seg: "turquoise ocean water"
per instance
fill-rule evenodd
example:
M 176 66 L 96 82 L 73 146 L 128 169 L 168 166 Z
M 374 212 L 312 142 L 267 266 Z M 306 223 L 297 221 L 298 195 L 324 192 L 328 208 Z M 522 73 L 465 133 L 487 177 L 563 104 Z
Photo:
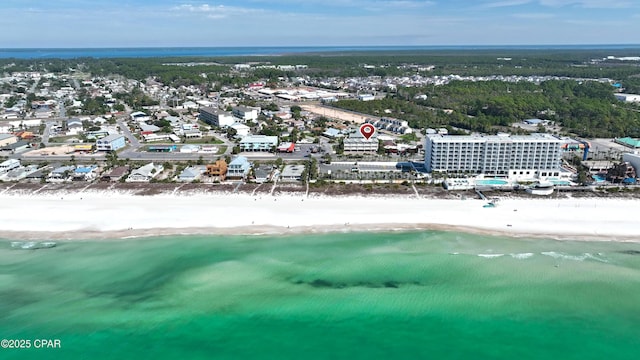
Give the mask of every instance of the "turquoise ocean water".
M 633 359 L 640 356 L 640 244 L 517 239 L 448 232 L 426 231 L 405 233 L 349 233 L 315 235 L 218 237 L 188 236 L 106 241 L 66 242 L 55 248 L 32 251 L 10 250 L 9 241 L 0 242 L 0 339 L 60 339 L 61 349 L 1 349 L 0 359 L 379 359 Z

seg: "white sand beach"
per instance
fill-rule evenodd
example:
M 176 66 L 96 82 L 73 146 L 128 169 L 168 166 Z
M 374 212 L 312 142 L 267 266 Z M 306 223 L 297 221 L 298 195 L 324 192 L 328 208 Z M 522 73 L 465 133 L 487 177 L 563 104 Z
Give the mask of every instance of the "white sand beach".
M 37 238 L 71 239 L 114 238 L 169 234 L 247 234 L 375 230 L 444 229 L 525 236 L 598 240 L 640 241 L 640 226 L 637 215 L 640 209 L 640 200 L 604 199 L 501 199 L 495 208 L 484 208 L 486 201 L 473 199 L 457 200 L 422 199 L 403 197 L 303 197 L 299 195 L 253 196 L 242 194 L 208 194 L 135 196 L 117 192 L 85 192 L 38 195 L 0 194 L 0 237 L 14 239 Z

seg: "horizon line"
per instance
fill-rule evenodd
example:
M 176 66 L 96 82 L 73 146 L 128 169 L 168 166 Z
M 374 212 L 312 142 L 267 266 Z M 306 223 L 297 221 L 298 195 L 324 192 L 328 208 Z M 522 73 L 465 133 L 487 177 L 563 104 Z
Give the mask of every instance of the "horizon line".
M 0 47 L 0 50 L 37 50 L 41 49 L 50 50 L 65 50 L 88 49 L 93 49 L 98 50 L 105 49 L 200 49 L 223 48 L 235 49 L 250 48 L 371 48 L 382 47 L 391 48 L 395 47 L 400 48 L 417 48 L 440 47 L 448 47 L 452 48 L 459 47 L 490 47 L 494 48 L 531 47 L 617 47 L 625 46 L 640 47 L 640 43 L 620 43 L 614 44 L 592 43 L 576 43 L 574 44 L 467 44 L 447 45 L 443 44 L 435 45 L 434 44 L 428 45 L 355 45 L 253 45 L 231 46 L 202 45 L 190 46 L 176 46 L 172 45 L 162 46 L 111 46 L 89 47 L 76 46 L 72 47 Z

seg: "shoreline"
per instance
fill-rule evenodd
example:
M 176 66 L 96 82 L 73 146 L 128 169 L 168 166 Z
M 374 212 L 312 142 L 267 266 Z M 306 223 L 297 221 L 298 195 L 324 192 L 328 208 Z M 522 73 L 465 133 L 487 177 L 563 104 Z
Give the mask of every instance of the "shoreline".
M 61 232 L 41 231 L 24 232 L 20 231 L 0 231 L 0 241 L 51 241 L 74 242 L 143 240 L 160 237 L 179 236 L 227 236 L 231 237 L 252 236 L 284 236 L 326 234 L 359 233 L 384 233 L 429 231 L 456 232 L 475 235 L 505 237 L 515 239 L 542 239 L 562 241 L 608 242 L 627 243 L 640 243 L 640 237 L 634 236 L 626 236 L 606 237 L 577 233 L 573 234 L 567 233 L 562 235 L 547 233 L 523 233 L 504 230 L 494 230 L 463 226 L 454 226 L 438 224 L 360 224 L 356 225 L 337 226 L 330 229 L 316 226 L 281 227 L 277 226 L 245 226 L 229 228 L 163 228 L 112 230 L 103 231 L 91 230 L 78 230 Z
M 300 234 L 321 234 L 350 232 L 441 231 L 452 231 L 483 235 L 566 240 L 640 242 L 635 215 L 640 209 L 640 199 L 581 198 L 535 199 L 500 197 L 495 208 L 484 208 L 485 201 L 477 199 L 439 199 L 400 195 L 356 196 L 352 195 L 336 196 L 311 195 L 307 197 L 304 193 L 286 193 L 277 195 L 236 193 L 163 193 L 141 196 L 121 191 L 94 191 L 73 191 L 30 194 L 15 192 L 0 193 L 0 220 L 0 238 L 10 240 L 66 240 L 70 241 L 144 238 L 175 235 L 191 235 L 250 236 L 259 235 L 276 236 Z

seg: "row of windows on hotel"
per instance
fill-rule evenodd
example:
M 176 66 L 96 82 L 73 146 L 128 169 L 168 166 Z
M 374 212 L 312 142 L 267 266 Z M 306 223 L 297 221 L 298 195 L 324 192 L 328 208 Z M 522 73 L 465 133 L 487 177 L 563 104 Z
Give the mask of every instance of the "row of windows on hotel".
M 492 168 L 509 169 L 526 168 L 530 169 L 537 168 L 554 168 L 560 165 L 558 162 L 530 162 L 515 164 L 496 163 L 492 164 L 476 163 L 452 163 L 432 162 L 431 164 L 433 169 L 440 169 L 444 168 L 453 169 L 457 168 L 462 169 L 469 169 Z

